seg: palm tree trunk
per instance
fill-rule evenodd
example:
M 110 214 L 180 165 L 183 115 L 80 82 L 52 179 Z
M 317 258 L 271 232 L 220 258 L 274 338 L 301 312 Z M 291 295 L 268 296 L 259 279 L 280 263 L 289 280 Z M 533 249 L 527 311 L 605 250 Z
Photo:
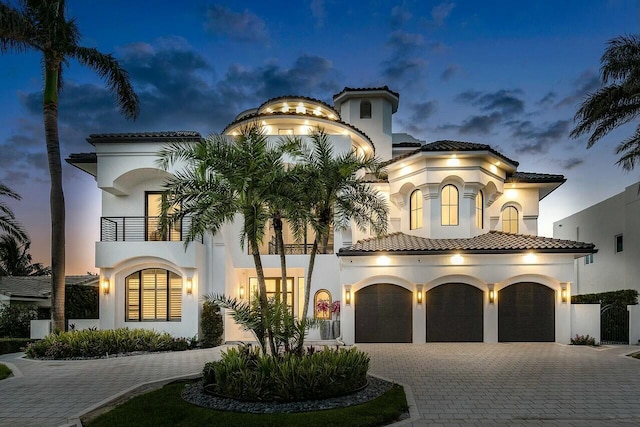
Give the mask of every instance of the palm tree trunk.
M 257 242 L 250 243 L 258 280 L 259 292 L 259 299 L 262 317 L 263 328 L 266 332 L 267 337 L 271 354 L 276 354 L 276 348 L 272 329 L 268 326 L 269 308 L 268 310 L 267 293 L 264 272 L 259 251 Z M 264 352 L 266 349 L 266 343 L 260 343 Z
M 274 229 L 276 240 L 276 246 L 280 258 L 281 272 L 281 292 L 276 292 L 276 300 L 280 301 L 284 301 L 285 305 L 287 304 L 287 295 L 288 289 L 287 278 L 286 257 L 283 236 L 283 222 L 280 215 L 276 214 L 273 219 Z
M 310 297 L 311 285 L 316 255 L 318 251 L 318 236 L 314 240 L 310 254 L 309 262 L 308 266 L 307 277 L 305 285 L 305 297 L 302 317 L 303 319 L 307 318 L 308 314 L 308 309 Z
M 62 183 L 62 173 L 59 138 L 58 133 L 58 72 L 59 64 L 53 65 L 47 64 L 45 75 L 45 87 L 43 101 L 44 122 L 49 171 L 51 180 L 50 197 L 51 232 L 51 261 L 52 283 L 52 308 L 51 313 L 54 330 L 64 331 L 66 327 L 65 316 L 65 204 Z

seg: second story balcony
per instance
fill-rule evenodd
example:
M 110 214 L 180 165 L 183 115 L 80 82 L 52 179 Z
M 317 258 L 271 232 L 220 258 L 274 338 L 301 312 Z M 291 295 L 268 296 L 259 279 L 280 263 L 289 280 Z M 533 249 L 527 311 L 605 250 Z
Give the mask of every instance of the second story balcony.
M 175 242 L 184 241 L 190 228 L 191 222 L 190 218 L 185 218 L 178 224 L 173 225 L 169 230 L 163 232 L 160 226 L 160 217 L 156 216 L 125 216 L 121 217 L 101 217 L 100 234 L 100 242 L 118 242 L 129 241 L 134 242 L 157 241 L 171 241 Z

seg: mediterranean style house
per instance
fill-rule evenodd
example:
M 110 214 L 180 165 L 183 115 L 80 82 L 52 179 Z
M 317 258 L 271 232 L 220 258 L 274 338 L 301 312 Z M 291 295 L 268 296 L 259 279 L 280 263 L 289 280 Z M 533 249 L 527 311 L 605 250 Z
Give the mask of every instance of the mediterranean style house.
M 561 220 L 554 222 L 553 231 L 554 237 L 589 241 L 595 243 L 599 249 L 597 254 L 590 254 L 576 261 L 573 294 L 585 294 L 630 289 L 640 290 L 640 264 L 638 260 L 640 256 L 640 195 L 638 191 L 640 182 L 629 186 L 622 192 Z
M 446 140 L 427 143 L 404 133 L 392 133 L 392 117 L 399 105 L 399 94 L 386 87 L 374 88 L 345 88 L 333 97 L 333 105 L 303 96 L 280 96 L 239 114 L 221 133 L 234 136 L 246 124 L 259 123 L 268 136 L 305 135 L 318 126 L 330 135 L 337 152 L 356 150 L 361 153 L 373 153 L 386 162 L 388 178 L 369 182 L 389 200 L 389 234 L 378 238 L 354 228 L 335 233 L 316 261 L 309 312 L 324 319 L 327 315 L 314 309 L 318 300 L 341 301 L 341 338 L 346 344 L 362 342 L 428 342 L 569 341 L 571 334 L 571 284 L 574 272 L 574 260 L 597 252 L 593 244 L 537 236 L 538 202 L 565 182 L 563 176 L 518 171 L 518 163 L 488 145 Z M 157 164 L 157 153 L 167 142 L 197 142 L 202 135 L 185 131 L 91 135 L 88 139 L 95 152 L 70 155 L 68 162 L 94 176 L 103 195 L 100 240 L 96 245 L 96 263 L 101 275 L 100 328 L 147 327 L 189 337 L 198 334 L 202 295 L 214 292 L 245 299 L 254 295 L 257 280 L 251 256 L 240 247 L 240 221 L 228 224 L 220 232 L 184 247 L 181 234 L 189 227 L 188 221 L 164 234 L 157 230 L 164 180 L 176 170 L 163 171 Z M 289 293 L 286 298 L 295 314 L 301 314 L 309 244 L 286 235 Z M 278 255 L 273 254 L 270 229 L 261 249 L 269 294 L 277 292 L 281 284 Z M 236 341 L 252 339 L 226 316 L 225 341 Z

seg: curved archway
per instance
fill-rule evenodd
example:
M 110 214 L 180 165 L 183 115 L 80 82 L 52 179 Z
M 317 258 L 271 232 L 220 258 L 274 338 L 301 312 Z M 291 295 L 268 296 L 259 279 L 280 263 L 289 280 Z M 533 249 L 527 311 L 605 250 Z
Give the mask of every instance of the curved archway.
M 432 288 L 427 292 L 426 301 L 426 342 L 483 342 L 483 322 L 484 316 L 483 312 L 484 292 L 476 286 L 465 283 L 443 283 Z
M 386 283 L 377 283 L 362 288 L 355 294 L 355 343 L 407 343 L 412 342 L 413 329 L 412 303 L 413 297 L 412 292 L 402 286 Z
M 498 342 L 555 342 L 555 291 L 547 285 L 534 282 L 517 282 L 502 288 L 498 293 Z

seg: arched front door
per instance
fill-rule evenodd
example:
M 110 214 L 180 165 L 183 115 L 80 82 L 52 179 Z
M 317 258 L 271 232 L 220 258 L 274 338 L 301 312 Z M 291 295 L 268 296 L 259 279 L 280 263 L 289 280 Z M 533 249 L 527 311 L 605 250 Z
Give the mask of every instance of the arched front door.
M 426 301 L 426 342 L 483 342 L 483 291 L 474 286 L 462 283 L 447 283 L 436 287 L 427 292 Z
M 498 292 L 498 341 L 503 342 L 555 342 L 555 294 L 554 290 L 542 284 L 530 282 L 521 282 L 510 285 Z
M 402 287 L 391 284 L 374 284 L 366 287 L 355 293 L 355 342 L 364 343 L 407 343 L 412 342 L 412 292 Z

